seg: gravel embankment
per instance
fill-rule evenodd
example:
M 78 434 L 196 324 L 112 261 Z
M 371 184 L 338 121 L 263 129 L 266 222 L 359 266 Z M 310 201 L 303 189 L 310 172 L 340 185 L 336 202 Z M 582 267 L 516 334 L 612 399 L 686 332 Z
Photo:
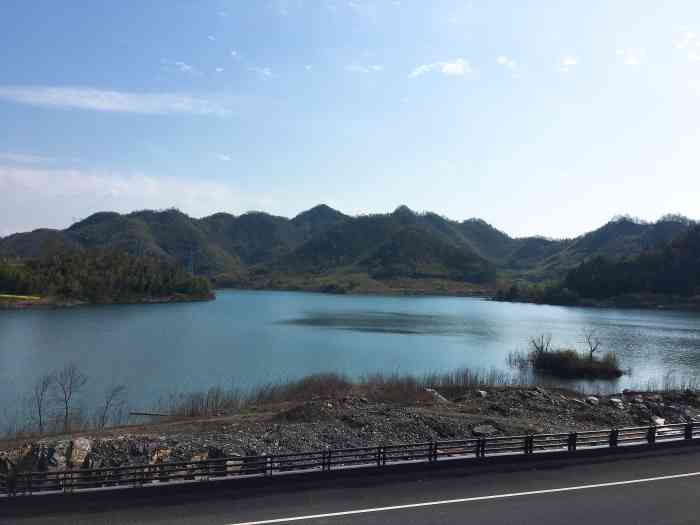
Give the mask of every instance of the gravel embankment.
M 416 442 L 455 439 L 479 435 L 511 435 L 647 425 L 662 417 L 667 424 L 697 418 L 700 413 L 700 395 L 696 392 L 665 394 L 627 392 L 619 395 L 588 398 L 571 392 L 538 388 L 500 388 L 471 391 L 449 401 L 434 391 L 426 392 L 421 399 L 407 404 L 369 399 L 361 395 L 322 398 L 250 408 L 241 414 L 163 422 L 159 424 L 123 427 L 98 433 L 51 437 L 29 442 L 0 442 L 0 472 L 7 471 L 14 464 L 18 470 L 60 470 L 68 468 L 94 468 L 179 461 L 202 460 L 210 457 L 255 455 Z

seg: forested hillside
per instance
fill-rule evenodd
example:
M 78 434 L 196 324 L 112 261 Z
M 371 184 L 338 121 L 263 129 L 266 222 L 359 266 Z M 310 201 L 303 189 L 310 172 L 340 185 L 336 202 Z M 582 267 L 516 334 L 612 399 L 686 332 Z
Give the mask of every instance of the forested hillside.
M 207 298 L 211 296 L 211 285 L 205 277 L 192 276 L 183 269 L 155 256 L 132 256 L 123 251 L 90 249 L 83 251 L 59 251 L 43 257 L 19 262 L 0 259 L 0 293 L 7 294 L 35 295 L 63 300 L 70 300 L 97 303 L 128 302 L 179 296 L 183 298 Z
M 568 273 L 564 281 L 564 286 L 582 297 L 589 298 L 602 299 L 629 294 L 649 293 L 688 296 L 700 295 L 700 225 L 691 228 L 683 235 L 663 247 L 648 249 L 638 256 L 615 261 L 605 257 L 595 257 Z
M 0 256 L 23 261 L 35 260 L 57 251 L 82 252 L 93 250 L 112 250 L 138 257 L 150 257 L 213 280 L 216 285 L 265 288 L 340 289 L 360 289 L 398 280 L 430 280 L 493 286 L 497 283 L 510 282 L 522 285 L 559 281 L 585 261 L 601 256 L 613 261 L 638 255 L 647 250 L 663 246 L 687 230 L 691 222 L 683 217 L 668 216 L 655 223 L 646 223 L 626 217 L 616 219 L 594 231 L 573 239 L 555 240 L 541 237 L 513 238 L 480 219 L 454 221 L 433 213 L 417 213 L 402 205 L 391 213 L 350 217 L 325 205 L 319 205 L 290 219 L 261 212 L 251 212 L 238 216 L 220 212 L 197 220 L 177 210 L 139 211 L 124 215 L 111 212 L 97 213 L 61 231 L 43 230 L 12 235 L 0 240 Z M 348 282 L 340 288 L 333 283 Z

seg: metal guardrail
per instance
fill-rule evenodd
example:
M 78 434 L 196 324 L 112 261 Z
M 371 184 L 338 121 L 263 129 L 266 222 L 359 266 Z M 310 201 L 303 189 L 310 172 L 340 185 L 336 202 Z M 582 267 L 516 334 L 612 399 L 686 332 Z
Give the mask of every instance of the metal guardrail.
M 78 470 L 23 472 L 0 475 L 0 496 L 13 496 L 55 492 L 70 493 L 87 489 L 126 487 L 138 487 L 182 481 L 198 481 L 237 477 L 261 477 L 284 473 L 326 472 L 351 468 L 381 467 L 389 464 L 431 462 L 472 458 L 483 458 L 568 452 L 572 454 L 581 449 L 599 449 L 636 446 L 651 446 L 667 443 L 700 439 L 700 423 L 689 422 L 669 425 L 535 435 L 470 438 L 459 440 L 354 448 L 259 456 L 226 457 L 201 461 L 178 462 Z

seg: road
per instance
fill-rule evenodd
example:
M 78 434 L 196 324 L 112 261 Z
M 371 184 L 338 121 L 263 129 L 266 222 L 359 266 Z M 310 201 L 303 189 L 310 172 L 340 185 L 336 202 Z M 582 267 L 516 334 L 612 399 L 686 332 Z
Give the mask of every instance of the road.
M 120 524 L 231 525 L 245 523 L 301 523 L 335 525 L 517 524 L 558 525 L 697 524 L 700 520 L 700 448 L 694 447 L 651 455 L 638 454 L 612 458 L 539 465 L 520 465 L 507 471 L 475 473 L 470 467 L 386 471 L 333 479 L 313 476 L 294 484 L 277 481 L 243 485 L 236 481 L 207 486 L 187 486 L 51 497 L 22 498 L 0 501 L 0 523 L 18 525 L 51 524 Z

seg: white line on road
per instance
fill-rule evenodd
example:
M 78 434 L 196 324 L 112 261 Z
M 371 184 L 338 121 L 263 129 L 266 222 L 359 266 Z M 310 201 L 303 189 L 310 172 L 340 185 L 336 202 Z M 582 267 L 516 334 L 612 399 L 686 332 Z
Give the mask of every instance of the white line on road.
M 556 493 L 608 487 L 646 483 L 657 481 L 696 477 L 700 476 L 700 472 L 688 473 L 655 477 L 604 483 L 584 485 L 502 494 L 446 500 L 441 500 L 401 505 L 360 509 L 320 514 L 288 517 L 258 521 L 234 523 L 228 525 L 264 525 L 327 518 L 409 509 L 420 508 L 443 505 L 510 498 L 524 496 Z

